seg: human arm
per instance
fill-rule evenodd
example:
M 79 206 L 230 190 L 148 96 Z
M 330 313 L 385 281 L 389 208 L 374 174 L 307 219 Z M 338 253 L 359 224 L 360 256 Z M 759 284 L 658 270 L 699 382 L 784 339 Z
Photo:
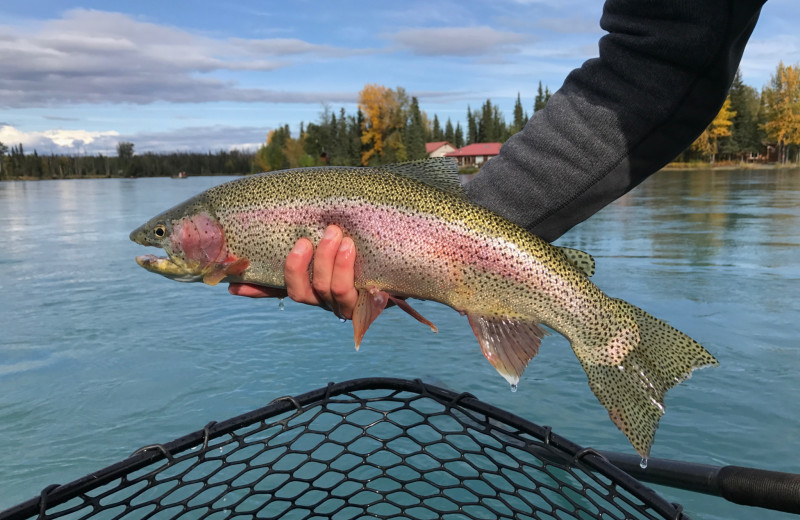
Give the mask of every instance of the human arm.
M 724 101 L 764 0 L 709 1 L 693 2 L 629 0 L 607 0 L 600 25 L 608 32 L 599 42 L 599 56 L 570 73 L 561 88 L 553 94 L 544 109 L 536 112 L 522 131 L 511 137 L 499 152 L 466 187 L 470 199 L 490 209 L 551 242 L 627 192 L 668 163 L 693 142 L 715 116 Z

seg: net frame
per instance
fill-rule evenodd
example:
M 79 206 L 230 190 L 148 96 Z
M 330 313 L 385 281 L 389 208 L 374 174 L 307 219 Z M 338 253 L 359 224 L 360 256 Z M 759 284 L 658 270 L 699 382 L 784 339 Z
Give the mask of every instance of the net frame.
M 389 378 L 365 378 L 336 383 L 296 396 L 281 397 L 262 408 L 206 427 L 167 443 L 144 446 L 124 460 L 69 483 L 49 486 L 38 496 L 0 513 L 0 520 L 55 519 L 84 520 L 270 518 L 327 518 L 342 520 L 366 518 L 463 519 L 517 518 L 686 519 L 681 509 L 612 464 L 594 449 L 581 447 L 543 427 L 481 401 L 468 393 L 458 393 L 418 381 Z

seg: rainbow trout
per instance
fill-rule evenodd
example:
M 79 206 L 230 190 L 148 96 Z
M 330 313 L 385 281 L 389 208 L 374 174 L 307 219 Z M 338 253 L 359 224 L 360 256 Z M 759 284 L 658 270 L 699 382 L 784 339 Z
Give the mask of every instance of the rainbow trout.
M 318 243 L 327 225 L 336 224 L 356 243 L 355 284 L 359 295 L 353 318 L 356 348 L 372 323 L 391 300 L 421 321 L 435 328 L 407 304 L 405 298 L 439 301 L 466 315 L 486 359 L 514 386 L 537 351 L 548 326 L 566 337 L 588 376 L 589 385 L 613 421 L 643 458 L 648 456 L 664 406 L 666 391 L 688 377 L 695 368 L 717 364 L 716 359 L 694 340 L 629 303 L 606 296 L 589 278 L 595 268 L 593 258 L 583 252 L 554 246 L 509 221 L 467 200 L 458 180 L 455 165 L 449 160 L 437 159 L 376 167 L 330 167 L 294 169 L 245 177 L 212 188 L 159 215 L 132 232 L 131 239 L 139 244 L 163 248 L 169 257 L 161 258 L 151 255 L 136 257 L 143 268 L 173 279 L 188 282 L 246 282 L 271 287 L 284 287 L 284 261 L 298 238 L 307 237 Z

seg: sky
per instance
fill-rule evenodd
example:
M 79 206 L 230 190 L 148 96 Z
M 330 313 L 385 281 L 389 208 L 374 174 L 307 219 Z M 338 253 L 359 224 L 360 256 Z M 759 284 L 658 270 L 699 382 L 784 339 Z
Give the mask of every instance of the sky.
M 490 98 L 510 121 L 517 93 L 530 113 L 539 81 L 555 92 L 569 72 L 597 54 L 602 6 L 599 0 L 538 0 L 357 2 L 332 0 L 272 1 L 257 0 L 117 1 L 26 0 L 0 3 L 0 141 L 10 147 L 22 142 L 27 152 L 114 155 L 118 141 L 133 142 L 136 152 L 209 151 L 258 148 L 270 129 L 286 124 L 297 134 L 301 122 L 316 122 L 325 108 L 355 114 L 358 93 L 368 82 L 406 90 L 430 117 L 465 123 L 467 105 L 477 109 Z M 797 0 L 770 0 L 766 4 L 740 64 L 744 82 L 760 90 L 769 80 L 780 60 L 787 64 L 800 64 L 800 36 Z

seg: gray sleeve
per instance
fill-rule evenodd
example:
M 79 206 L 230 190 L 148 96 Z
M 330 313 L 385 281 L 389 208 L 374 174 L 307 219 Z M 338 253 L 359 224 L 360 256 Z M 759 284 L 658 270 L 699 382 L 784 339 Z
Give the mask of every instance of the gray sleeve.
M 552 241 L 637 185 L 662 167 L 693 142 L 715 116 L 724 101 L 764 0 L 607 0 L 600 25 L 607 33 L 599 41 L 599 58 L 590 60 L 569 74 L 561 88 L 554 93 L 544 109 L 536 111 L 523 130 L 510 138 L 500 151 L 466 187 L 469 198 L 519 224 L 547 240 Z

